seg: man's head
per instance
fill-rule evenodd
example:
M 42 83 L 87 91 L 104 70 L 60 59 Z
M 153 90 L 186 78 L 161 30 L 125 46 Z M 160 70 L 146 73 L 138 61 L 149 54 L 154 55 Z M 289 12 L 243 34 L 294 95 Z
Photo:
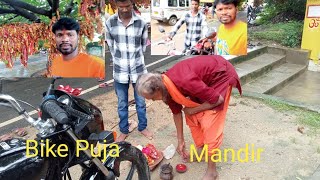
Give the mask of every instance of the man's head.
M 198 12 L 199 8 L 199 0 L 191 0 L 191 11 L 192 11 L 196 13 Z
M 221 23 L 226 24 L 232 24 L 236 19 L 237 12 L 238 12 L 237 8 L 238 2 L 239 4 L 238 0 L 215 0 L 214 5 L 215 11 L 218 18 Z
M 140 75 L 138 79 L 135 87 L 139 95 L 142 96 L 147 99 L 155 101 L 156 100 L 161 100 L 165 101 L 167 91 L 162 81 L 162 79 L 161 74 L 153 73 L 148 73 L 146 74 Z
M 58 50 L 64 55 L 68 55 L 76 51 L 78 47 L 78 39 L 80 28 L 80 27 L 79 23 L 75 20 L 71 18 L 65 17 L 64 17 L 60 19 L 52 26 L 52 31 L 55 35 L 56 45 Z
M 121 18 L 126 18 L 124 19 L 131 18 L 133 9 L 133 4 L 131 0 L 115 0 L 118 11 L 118 13 Z

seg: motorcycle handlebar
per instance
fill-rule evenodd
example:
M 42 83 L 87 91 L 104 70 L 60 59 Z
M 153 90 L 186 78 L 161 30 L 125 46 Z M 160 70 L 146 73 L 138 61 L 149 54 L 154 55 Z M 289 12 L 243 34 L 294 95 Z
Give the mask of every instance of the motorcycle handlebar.
M 69 122 L 69 119 L 67 113 L 58 105 L 56 100 L 50 99 L 48 99 L 42 103 L 41 108 L 43 111 L 47 113 L 60 124 L 65 124 Z

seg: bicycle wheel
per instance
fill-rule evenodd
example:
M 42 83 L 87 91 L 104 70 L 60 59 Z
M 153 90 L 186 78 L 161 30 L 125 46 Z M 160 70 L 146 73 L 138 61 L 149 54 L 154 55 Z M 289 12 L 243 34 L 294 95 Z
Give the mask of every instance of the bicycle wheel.
M 114 165 L 114 172 L 116 177 L 111 178 L 113 179 L 117 179 L 121 180 L 123 179 L 130 180 L 135 179 L 140 180 L 150 180 L 150 171 L 145 157 L 140 150 L 133 146 L 129 146 L 129 147 L 124 149 L 115 160 Z M 107 179 L 103 174 L 102 172 L 95 172 L 91 170 L 85 170 L 82 175 L 80 179 L 83 180 L 91 179 L 98 180 L 105 180 Z M 130 170 L 127 168 L 121 166 L 127 163 L 130 167 Z M 120 172 L 120 175 L 115 173 Z

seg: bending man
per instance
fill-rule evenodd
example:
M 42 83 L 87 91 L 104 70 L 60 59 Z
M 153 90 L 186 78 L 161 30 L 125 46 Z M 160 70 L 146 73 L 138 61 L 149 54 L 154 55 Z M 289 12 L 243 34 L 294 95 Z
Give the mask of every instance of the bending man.
M 187 124 L 190 128 L 194 142 L 199 151 L 204 145 L 208 145 L 209 155 L 212 155 L 212 150 L 220 147 L 223 137 L 223 131 L 226 114 L 230 98 L 232 87 L 237 87 L 241 94 L 241 88 L 239 78 L 233 66 L 221 56 L 199 56 L 182 61 L 178 63 L 170 69 L 164 75 L 150 73 L 140 76 L 137 82 L 136 87 L 138 93 L 147 99 L 158 100 L 162 100 L 168 105 L 172 112 L 177 132 L 178 144 L 177 152 L 184 158 L 188 158 L 188 154 L 185 150 L 185 142 L 183 132 L 183 122 L 182 111 L 184 111 Z M 206 173 L 202 179 L 217 179 L 216 163 L 209 161 Z

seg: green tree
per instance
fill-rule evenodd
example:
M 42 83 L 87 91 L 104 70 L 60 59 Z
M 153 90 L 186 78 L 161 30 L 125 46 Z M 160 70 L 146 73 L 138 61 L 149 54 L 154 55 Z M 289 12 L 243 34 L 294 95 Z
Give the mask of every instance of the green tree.
M 266 21 L 270 21 L 274 23 L 279 22 L 291 21 L 292 20 L 296 21 L 300 21 L 304 19 L 306 6 L 306 0 L 265 0 L 266 4 L 267 4 L 265 8 L 266 8 L 263 14 L 262 15 L 263 20 Z
M 77 14 L 78 5 L 81 3 L 77 0 L 0 0 L 0 20 L 1 18 L 0 24 L 6 24 L 14 22 L 43 22 L 48 23 L 56 14 L 58 9 L 61 16 L 76 16 Z
M 13 67 L 15 59 L 20 58 L 20 62 L 25 66 L 27 66 L 28 56 L 37 52 L 38 47 L 38 43 L 43 44 L 49 51 L 48 71 L 50 68 L 50 63 L 57 53 L 55 46 L 54 36 L 51 32 L 51 28 L 54 22 L 61 16 L 68 16 L 78 19 L 80 24 L 80 41 L 82 43 L 79 47 L 84 50 L 84 45 L 82 40 L 82 37 L 88 37 L 91 41 L 94 36 L 94 32 L 102 33 L 103 26 L 100 15 L 104 9 L 105 0 L 0 0 L 0 47 L 0 61 L 3 61 L 8 68 Z

